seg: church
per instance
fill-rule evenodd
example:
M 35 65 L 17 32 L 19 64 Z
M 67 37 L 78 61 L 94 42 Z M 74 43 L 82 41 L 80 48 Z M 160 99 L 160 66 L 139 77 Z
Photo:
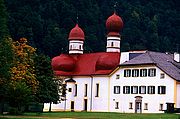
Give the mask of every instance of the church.
M 66 94 L 63 101 L 58 104 L 52 104 L 52 111 L 78 111 L 101 112 L 109 112 L 132 113 L 164 113 L 168 106 L 166 105 L 172 105 L 176 108 L 180 108 L 180 53 L 169 54 L 171 53 L 164 53 L 149 51 L 138 51 L 120 52 L 120 44 L 121 38 L 120 32 L 123 27 L 123 22 L 120 16 L 115 13 L 106 20 L 107 38 L 106 52 L 88 53 L 83 53 L 83 47 L 85 40 L 85 35 L 82 29 L 81 29 L 77 23 L 74 28 L 70 31 L 69 36 L 69 54 L 61 54 L 57 56 L 52 59 L 52 67 L 55 75 L 65 77 L 64 84 L 66 84 Z M 44 104 L 44 111 L 47 111 L 49 108 L 49 104 Z

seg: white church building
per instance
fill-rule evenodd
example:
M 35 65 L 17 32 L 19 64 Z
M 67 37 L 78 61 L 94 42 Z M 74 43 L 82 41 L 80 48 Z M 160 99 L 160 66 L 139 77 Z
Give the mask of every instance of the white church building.
M 168 104 L 173 104 L 176 108 L 180 108 L 180 55 L 177 53 L 172 54 L 148 51 L 138 51 L 120 52 L 120 40 L 121 40 L 119 32 L 123 27 L 123 22 L 121 18 L 115 13 L 107 19 L 106 23 L 106 27 L 108 32 L 107 37 L 107 41 L 106 52 L 91 53 L 87 53 L 83 54 L 83 45 L 85 40 L 85 36 L 83 31 L 77 24 L 71 31 L 69 35 L 69 54 L 62 54 L 53 58 L 52 61 L 52 67 L 54 72 L 56 76 L 61 76 L 66 77 L 64 82 L 66 85 L 66 95 L 61 103 L 57 104 L 52 104 L 52 111 L 81 111 L 104 112 L 111 112 L 134 113 L 164 113 L 164 110 L 166 110 Z M 44 104 L 44 111 L 47 111 L 49 108 L 49 104 Z

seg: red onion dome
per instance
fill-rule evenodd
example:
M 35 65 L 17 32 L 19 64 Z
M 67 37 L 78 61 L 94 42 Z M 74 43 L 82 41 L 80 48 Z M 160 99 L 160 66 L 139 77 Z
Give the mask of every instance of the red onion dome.
M 108 36 L 117 36 L 115 35 L 119 36 L 119 33 L 120 31 L 123 27 L 123 22 L 121 18 L 122 17 L 120 17 L 117 15 L 116 15 L 115 11 L 114 14 L 109 17 L 106 22 L 106 27 L 108 31 Z
M 60 54 L 62 55 L 53 58 L 51 64 L 54 71 L 60 71 L 58 70 L 63 71 L 72 71 L 75 67 L 75 60 L 71 57 L 67 55 L 63 54 Z
M 71 30 L 69 34 L 69 38 L 67 39 L 72 40 L 84 40 L 85 38 L 84 32 L 83 31 L 78 25 L 77 23 L 76 26 Z
M 110 70 L 115 68 L 119 63 L 119 54 L 117 58 L 113 53 L 109 54 L 111 53 L 106 53 L 108 54 L 105 54 L 99 57 L 98 61 L 96 63 L 96 70 Z

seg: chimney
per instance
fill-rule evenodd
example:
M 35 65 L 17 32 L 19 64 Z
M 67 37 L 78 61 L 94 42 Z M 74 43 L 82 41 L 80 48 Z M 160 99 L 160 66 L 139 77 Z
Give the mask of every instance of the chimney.
M 179 64 L 180 60 L 180 54 L 176 52 L 174 54 L 174 61 L 178 62 Z

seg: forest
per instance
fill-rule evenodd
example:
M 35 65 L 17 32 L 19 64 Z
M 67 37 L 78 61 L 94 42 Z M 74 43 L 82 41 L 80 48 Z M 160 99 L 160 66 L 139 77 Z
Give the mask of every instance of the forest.
M 60 54 L 61 53 L 68 53 L 68 35 L 70 31 L 75 25 L 77 21 L 76 19 L 78 13 L 78 22 L 80 27 L 84 30 L 85 34 L 85 53 L 92 52 L 100 52 L 105 51 L 106 43 L 106 34 L 107 32 L 105 26 L 106 19 L 113 14 L 114 10 L 115 3 L 117 7 L 115 9 L 118 15 L 122 18 L 124 23 L 124 27 L 120 34 L 121 34 L 121 51 L 138 50 L 148 50 L 164 52 L 177 52 L 179 48 L 180 40 L 180 0 L 5 0 L 5 5 L 7 9 L 8 17 L 8 29 L 11 36 L 13 40 L 18 40 L 23 37 L 27 38 L 31 46 L 37 48 L 38 53 L 42 53 L 49 56 L 51 58 Z

